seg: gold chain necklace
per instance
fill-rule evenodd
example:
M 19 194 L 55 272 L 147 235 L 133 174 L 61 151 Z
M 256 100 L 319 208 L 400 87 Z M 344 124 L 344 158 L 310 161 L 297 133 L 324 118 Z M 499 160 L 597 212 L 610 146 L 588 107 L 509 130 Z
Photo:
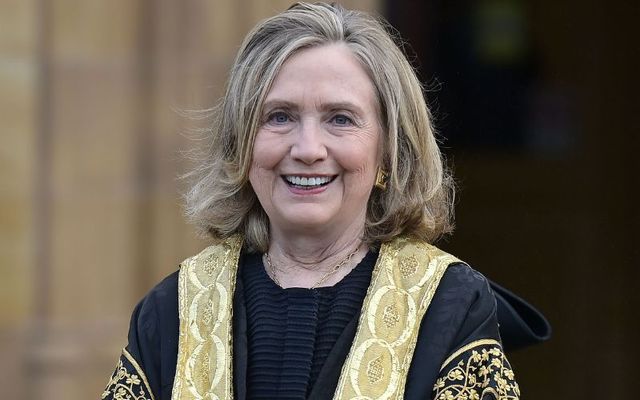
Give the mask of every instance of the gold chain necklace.
M 354 255 L 358 252 L 360 246 L 359 246 L 345 258 L 337 264 L 331 269 L 327 272 L 316 282 L 309 289 L 314 289 L 318 287 L 334 274 L 344 265 L 349 262 Z M 267 266 L 273 280 L 278 286 L 282 287 L 282 285 L 277 277 L 276 273 L 276 269 L 273 264 L 270 257 L 268 251 L 265 255 Z

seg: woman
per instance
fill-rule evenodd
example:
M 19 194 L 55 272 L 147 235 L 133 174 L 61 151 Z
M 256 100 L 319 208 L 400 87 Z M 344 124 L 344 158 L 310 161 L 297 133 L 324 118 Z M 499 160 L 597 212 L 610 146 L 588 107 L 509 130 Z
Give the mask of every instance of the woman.
M 102 399 L 301 398 L 513 399 L 520 391 L 502 349 L 498 328 L 496 299 L 486 279 L 459 260 L 428 244 L 451 229 L 452 182 L 443 165 L 420 84 L 408 61 L 381 23 L 366 15 L 333 5 L 300 3 L 255 27 L 246 37 L 234 64 L 202 167 L 193 174 L 194 184 L 187 197 L 188 216 L 215 239 L 215 244 L 182 263 L 180 270 L 164 280 L 145 297 L 133 314 L 128 343 Z

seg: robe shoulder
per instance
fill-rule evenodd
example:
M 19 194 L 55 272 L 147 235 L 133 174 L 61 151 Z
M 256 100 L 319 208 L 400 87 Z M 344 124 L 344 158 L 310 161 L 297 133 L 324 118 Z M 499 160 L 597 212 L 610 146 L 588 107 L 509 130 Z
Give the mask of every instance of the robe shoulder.
M 461 261 L 449 265 L 441 280 L 428 309 L 421 323 L 417 342 L 408 376 L 405 394 L 407 399 L 428 398 L 439 374 L 441 365 L 452 352 L 470 342 L 479 338 L 490 338 L 499 340 L 496 299 L 491 290 L 487 278 Z
M 174 272 L 159 283 L 138 303 L 132 314 L 128 336 L 128 342 L 119 360 L 114 373 L 110 380 L 107 388 L 103 394 L 103 399 L 120 398 L 115 396 L 119 391 L 126 390 L 127 381 L 132 381 L 131 375 L 136 375 L 144 384 L 144 396 L 139 392 L 130 395 L 132 399 L 151 399 L 156 400 L 170 398 L 175 373 L 178 345 L 178 331 L 179 325 L 177 295 L 178 273 Z

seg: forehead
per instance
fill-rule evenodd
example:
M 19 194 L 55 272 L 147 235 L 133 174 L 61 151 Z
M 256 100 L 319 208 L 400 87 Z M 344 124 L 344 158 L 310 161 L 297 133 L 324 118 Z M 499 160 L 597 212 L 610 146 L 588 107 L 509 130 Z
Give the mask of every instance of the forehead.
M 309 97 L 322 97 L 327 100 L 339 102 L 352 101 L 363 103 L 377 110 L 377 98 L 374 85 L 367 71 L 345 43 L 334 43 L 303 49 L 295 53 L 284 62 L 274 80 L 267 97 L 267 101 L 284 97 L 298 96 Z

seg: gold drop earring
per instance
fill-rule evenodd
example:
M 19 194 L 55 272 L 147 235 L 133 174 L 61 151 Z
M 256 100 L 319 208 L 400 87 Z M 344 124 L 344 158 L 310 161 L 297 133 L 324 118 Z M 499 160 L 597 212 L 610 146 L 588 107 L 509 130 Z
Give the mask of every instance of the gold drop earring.
M 387 172 L 380 167 L 379 166 L 376 174 L 375 187 L 381 190 L 386 190 L 387 184 L 387 176 L 388 176 Z

